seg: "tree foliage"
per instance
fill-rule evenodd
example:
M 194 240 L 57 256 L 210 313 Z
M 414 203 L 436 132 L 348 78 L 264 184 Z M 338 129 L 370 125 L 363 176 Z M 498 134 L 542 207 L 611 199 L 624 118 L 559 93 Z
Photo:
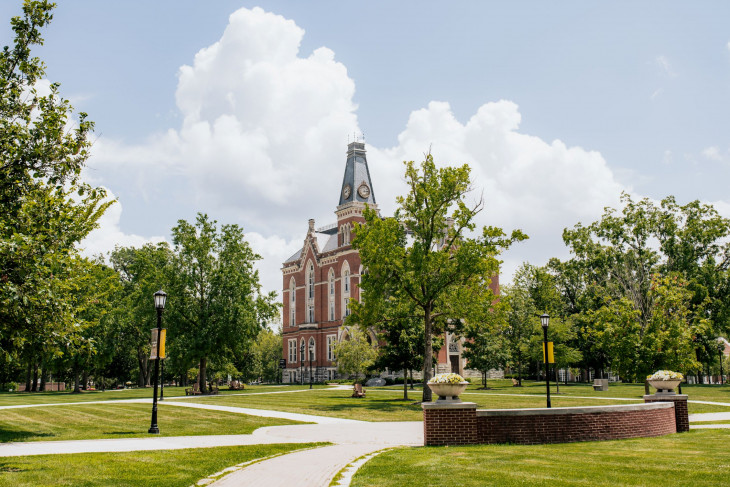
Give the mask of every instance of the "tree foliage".
M 369 208 L 364 212 L 365 224 L 356 226 L 356 237 L 352 245 L 359 250 L 362 263 L 367 270 L 360 284 L 365 308 L 383 309 L 393 305 L 400 307 L 404 301 L 417 310 L 423 321 L 424 338 L 423 353 L 423 401 L 431 401 L 431 391 L 425 384 L 431 376 L 433 357 L 433 338 L 443 332 L 448 319 L 477 319 L 494 300 L 494 295 L 490 287 L 491 278 L 499 272 L 498 254 L 514 242 L 527 237 L 517 230 L 507 237 L 500 228 L 484 227 L 478 236 L 469 237 L 476 228 L 474 220 L 483 207 L 482 199 L 471 206 L 466 203 L 466 196 L 471 191 L 469 166 L 437 168 L 430 153 L 418 167 L 413 161 L 406 162 L 405 178 L 409 188 L 409 194 L 397 198 L 398 208 L 393 218 L 381 219 L 377 212 Z M 362 308 L 355 310 L 353 321 L 361 322 Z

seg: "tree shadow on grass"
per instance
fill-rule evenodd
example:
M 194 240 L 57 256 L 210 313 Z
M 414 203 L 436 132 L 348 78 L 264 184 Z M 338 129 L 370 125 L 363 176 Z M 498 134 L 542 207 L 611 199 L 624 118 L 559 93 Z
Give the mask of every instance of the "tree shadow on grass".
M 32 438 L 52 437 L 57 435 L 50 433 L 44 433 L 19 429 L 6 429 L 0 428 L 0 443 L 29 441 L 28 440 Z
M 11 463 L 3 462 L 0 461 L 0 473 L 19 473 L 27 471 L 29 469 L 23 469 L 18 467 L 18 466 Z

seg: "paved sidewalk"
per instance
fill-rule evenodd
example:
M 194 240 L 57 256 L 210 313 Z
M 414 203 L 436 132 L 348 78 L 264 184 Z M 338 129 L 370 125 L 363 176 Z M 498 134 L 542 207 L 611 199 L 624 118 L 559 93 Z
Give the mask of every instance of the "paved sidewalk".
M 280 486 L 315 487 L 327 486 L 336 473 L 359 457 L 385 448 L 399 446 L 423 446 L 423 422 L 379 422 L 375 423 L 359 422 L 344 427 L 340 425 L 310 425 L 271 427 L 259 429 L 266 438 L 271 435 L 290 443 L 295 439 L 306 437 L 311 441 L 329 441 L 336 445 L 292 453 L 257 463 L 230 474 L 210 485 L 217 487 L 256 486 L 276 487 Z

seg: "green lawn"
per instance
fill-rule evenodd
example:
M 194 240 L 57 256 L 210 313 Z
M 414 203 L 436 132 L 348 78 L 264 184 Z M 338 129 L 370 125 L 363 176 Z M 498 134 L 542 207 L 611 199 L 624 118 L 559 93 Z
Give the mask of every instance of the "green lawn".
M 421 390 L 409 391 L 409 401 L 402 400 L 402 390 L 391 388 L 373 388 L 367 390 L 366 398 L 350 398 L 350 390 L 308 390 L 297 393 L 241 396 L 214 396 L 195 398 L 196 402 L 260 409 L 267 409 L 369 421 L 422 421 L 422 410 L 420 404 Z M 545 407 L 545 398 L 538 395 L 523 396 L 503 395 L 495 393 L 472 390 L 463 396 L 463 400 L 477 403 L 481 409 Z M 556 396 L 551 400 L 554 407 L 567 406 L 601 405 L 627 402 Z
M 13 457 L 0 457 L 0 486 L 24 487 L 59 486 L 89 487 L 94 486 L 104 486 L 187 487 L 225 468 L 245 462 L 289 451 L 321 445 L 317 444 L 275 444 L 245 446 L 116 453 L 94 453 Z
M 147 433 L 151 418 L 151 404 L 128 404 L 112 403 L 110 404 L 81 404 L 69 406 L 38 407 L 3 410 L 0 415 L 0 442 L 25 441 L 67 440 L 137 437 L 152 436 Z M 283 419 L 267 418 L 225 412 L 169 406 L 163 403 L 158 406 L 158 423 L 161 436 L 213 435 L 220 434 L 249 434 L 259 427 L 300 423 Z
M 730 469 L 730 430 L 697 430 L 657 438 L 531 446 L 513 445 L 479 445 L 475 446 L 402 448 L 385 452 L 366 463 L 355 475 L 352 483 L 352 487 L 405 486 L 512 486 L 683 486 L 690 485 L 694 487 L 726 485 Z
M 70 392 L 35 392 L 31 393 L 19 392 L 10 393 L 6 392 L 0 392 L 0 406 L 9 406 L 25 404 L 46 404 L 69 403 L 147 398 L 151 399 L 153 394 L 153 388 L 137 388 L 120 390 L 94 391 L 85 391 L 79 394 L 74 394 Z M 239 391 L 234 391 L 223 388 L 219 390 L 221 395 L 237 394 L 236 395 L 261 392 L 284 390 L 308 389 L 308 386 L 288 386 L 263 385 L 251 386 L 247 385 L 245 390 Z M 164 389 L 165 398 L 180 397 L 185 397 L 185 387 L 170 387 Z

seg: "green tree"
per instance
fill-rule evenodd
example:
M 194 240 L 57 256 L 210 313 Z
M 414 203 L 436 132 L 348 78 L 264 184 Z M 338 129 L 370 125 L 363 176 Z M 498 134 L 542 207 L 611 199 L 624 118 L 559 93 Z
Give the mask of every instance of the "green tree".
M 376 351 L 366 338 L 364 333 L 357 327 L 350 327 L 347 339 L 341 341 L 334 346 L 334 352 L 338 369 L 342 373 L 350 375 L 355 375 L 356 382 L 360 374 L 364 375 L 367 370 L 374 364 L 377 353 Z
M 490 286 L 491 278 L 499 272 L 498 254 L 516 241 L 527 237 L 517 230 L 508 238 L 500 228 L 482 227 L 481 235 L 473 238 L 468 235 L 476 229 L 474 219 L 483 207 L 483 199 L 470 206 L 464 201 L 470 190 L 469 166 L 437 168 L 430 153 L 419 167 L 412 161 L 406 163 L 406 181 L 409 187 L 409 194 L 397 198 L 398 208 L 393 218 L 381 219 L 377 212 L 368 208 L 364 211 L 365 225 L 356 225 L 356 237 L 352 245 L 359 250 L 363 266 L 369 271 L 363 275 L 360 286 L 366 306 L 385 307 L 390 299 L 410 301 L 423 318 L 424 341 L 423 350 L 423 401 L 431 401 L 431 390 L 425 385 L 431 377 L 433 359 L 433 338 L 443 332 L 448 319 L 463 319 L 468 321 L 490 306 L 495 298 Z
M 27 359 L 29 368 L 48 353 L 46 337 L 61 337 L 71 332 L 75 322 L 68 280 L 79 243 L 96 225 L 98 219 L 112 202 L 106 201 L 104 189 L 91 187 L 80 181 L 79 176 L 87 158 L 90 144 L 88 136 L 94 126 L 82 112 L 75 123 L 71 122 L 72 106 L 58 94 L 59 85 L 54 83 L 44 90 L 44 65 L 40 59 L 31 56 L 31 48 L 44 43 L 39 31 L 51 21 L 53 4 L 46 1 L 25 1 L 23 7 L 23 16 L 10 20 L 15 37 L 13 46 L 6 46 L 0 53 L 0 351 L 7 363 L 17 360 L 21 353 Z
M 281 333 L 281 329 L 275 332 L 268 328 L 263 328 L 259 333 L 252 346 L 251 354 L 253 358 L 253 370 L 254 376 L 268 382 L 279 382 L 280 369 L 279 368 L 279 362 L 282 353 L 281 346 L 282 340 Z
M 150 330 L 156 326 L 156 316 L 153 305 L 153 295 L 157 290 L 168 288 L 168 271 L 172 258 L 172 252 L 167 243 L 163 242 L 158 244 L 146 244 L 139 248 L 129 247 L 116 247 L 110 256 L 110 261 L 119 276 L 121 287 L 114 318 L 114 341 L 119 353 L 132 353 L 136 359 L 138 368 L 137 383 L 140 388 L 149 385 L 151 376 L 150 351 Z M 175 342 L 168 334 L 167 342 Z
M 278 311 L 278 305 L 275 301 L 275 293 L 262 294 L 258 274 L 253 265 L 261 257 L 254 253 L 244 238 L 243 229 L 237 225 L 222 225 L 219 231 L 214 220 L 210 220 L 207 215 L 198 214 L 194 225 L 182 220 L 172 229 L 174 252 L 170 269 L 171 273 L 169 297 L 170 320 L 173 324 L 170 334 L 175 336 L 175 345 L 185 349 L 185 354 L 199 364 L 200 391 L 206 392 L 206 371 L 208 359 L 218 357 L 236 362 L 241 360 L 260 331 L 260 324 L 273 318 Z
M 479 370 L 482 375 L 482 388 L 487 389 L 488 372 L 494 369 L 503 368 L 509 359 L 509 351 L 503 331 L 506 326 L 504 304 L 500 302 L 493 306 L 491 313 L 493 319 L 489 321 L 480 321 L 465 324 L 464 333 L 466 340 L 464 344 L 464 356 L 467 360 L 469 368 Z

